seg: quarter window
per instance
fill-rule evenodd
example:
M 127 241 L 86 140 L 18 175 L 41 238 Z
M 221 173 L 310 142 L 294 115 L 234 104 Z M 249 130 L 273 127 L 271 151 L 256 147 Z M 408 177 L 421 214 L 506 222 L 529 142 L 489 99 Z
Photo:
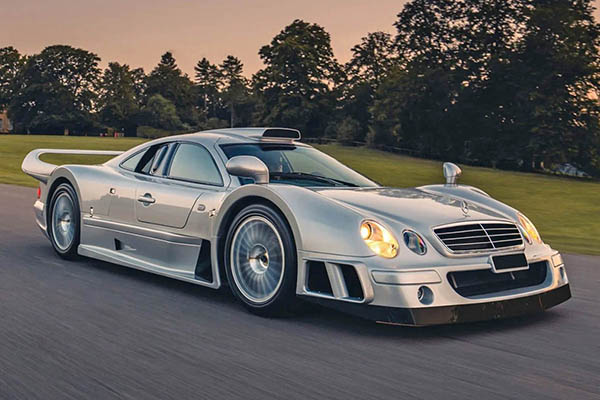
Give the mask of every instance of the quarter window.
M 145 151 L 140 151 L 123 162 L 122 162 L 120 166 L 125 169 L 131 171 L 135 171 L 135 169 L 145 153 Z
M 171 164 L 168 175 L 171 178 L 212 185 L 222 186 L 223 182 L 219 171 L 210 153 L 203 146 L 186 143 L 181 143 L 177 148 Z

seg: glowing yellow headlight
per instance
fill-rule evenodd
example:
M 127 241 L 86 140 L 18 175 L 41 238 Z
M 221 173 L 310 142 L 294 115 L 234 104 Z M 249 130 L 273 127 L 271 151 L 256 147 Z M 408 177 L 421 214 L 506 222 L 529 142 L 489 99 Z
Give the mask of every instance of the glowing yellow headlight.
M 533 224 L 528 218 L 521 214 L 518 215 L 520 225 L 523 229 L 526 238 L 529 243 L 532 244 L 535 242 L 538 243 L 542 243 L 541 238 L 537 230 Z
M 373 221 L 364 221 L 361 225 L 360 230 L 360 234 L 362 238 L 371 250 L 376 254 L 385 258 L 392 258 L 397 255 L 399 246 L 397 241 L 393 235 L 389 231 L 379 224 Z

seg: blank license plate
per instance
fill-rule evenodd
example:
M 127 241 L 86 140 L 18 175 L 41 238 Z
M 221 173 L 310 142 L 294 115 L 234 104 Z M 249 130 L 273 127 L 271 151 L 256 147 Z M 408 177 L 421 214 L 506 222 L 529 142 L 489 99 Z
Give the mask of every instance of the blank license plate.
M 494 269 L 499 272 L 506 270 L 517 269 L 522 269 L 528 267 L 527 259 L 523 253 L 520 254 L 505 255 L 497 256 L 493 256 L 492 259 L 494 265 Z

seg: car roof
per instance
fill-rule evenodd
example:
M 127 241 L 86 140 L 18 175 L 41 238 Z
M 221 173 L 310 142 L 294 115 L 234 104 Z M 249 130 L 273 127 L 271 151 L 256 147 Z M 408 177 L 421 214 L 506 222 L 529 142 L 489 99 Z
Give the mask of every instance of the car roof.
M 284 128 L 249 127 L 243 128 L 230 128 L 216 129 L 163 137 L 147 142 L 143 143 L 108 161 L 106 164 L 112 164 L 117 165 L 132 154 L 145 147 L 167 142 L 178 141 L 182 140 L 195 142 L 210 147 L 217 144 L 272 143 L 292 143 L 297 146 L 310 147 L 310 145 L 297 141 L 300 137 L 300 132 L 294 129 Z M 285 137 L 264 137 L 265 133 L 270 130 L 288 131 L 296 135 L 297 139 Z
M 248 143 L 290 143 L 299 144 L 300 134 L 298 130 L 286 128 L 256 127 L 246 127 L 244 128 L 227 128 L 202 131 L 194 133 L 165 137 L 163 141 L 176 140 L 184 140 L 197 141 L 206 144 L 209 142 L 223 144 Z

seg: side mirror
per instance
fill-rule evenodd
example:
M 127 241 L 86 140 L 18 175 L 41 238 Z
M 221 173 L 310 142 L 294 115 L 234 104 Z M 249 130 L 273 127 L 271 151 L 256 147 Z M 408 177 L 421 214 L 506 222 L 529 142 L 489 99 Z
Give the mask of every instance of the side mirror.
M 456 185 L 457 183 L 457 178 L 461 175 L 462 171 L 456 164 L 448 162 L 443 163 L 443 171 L 446 181 L 446 185 Z
M 226 164 L 226 169 L 229 174 L 242 177 L 252 178 L 256 184 L 269 184 L 269 169 L 259 158 L 252 156 L 236 156 L 228 160 Z

